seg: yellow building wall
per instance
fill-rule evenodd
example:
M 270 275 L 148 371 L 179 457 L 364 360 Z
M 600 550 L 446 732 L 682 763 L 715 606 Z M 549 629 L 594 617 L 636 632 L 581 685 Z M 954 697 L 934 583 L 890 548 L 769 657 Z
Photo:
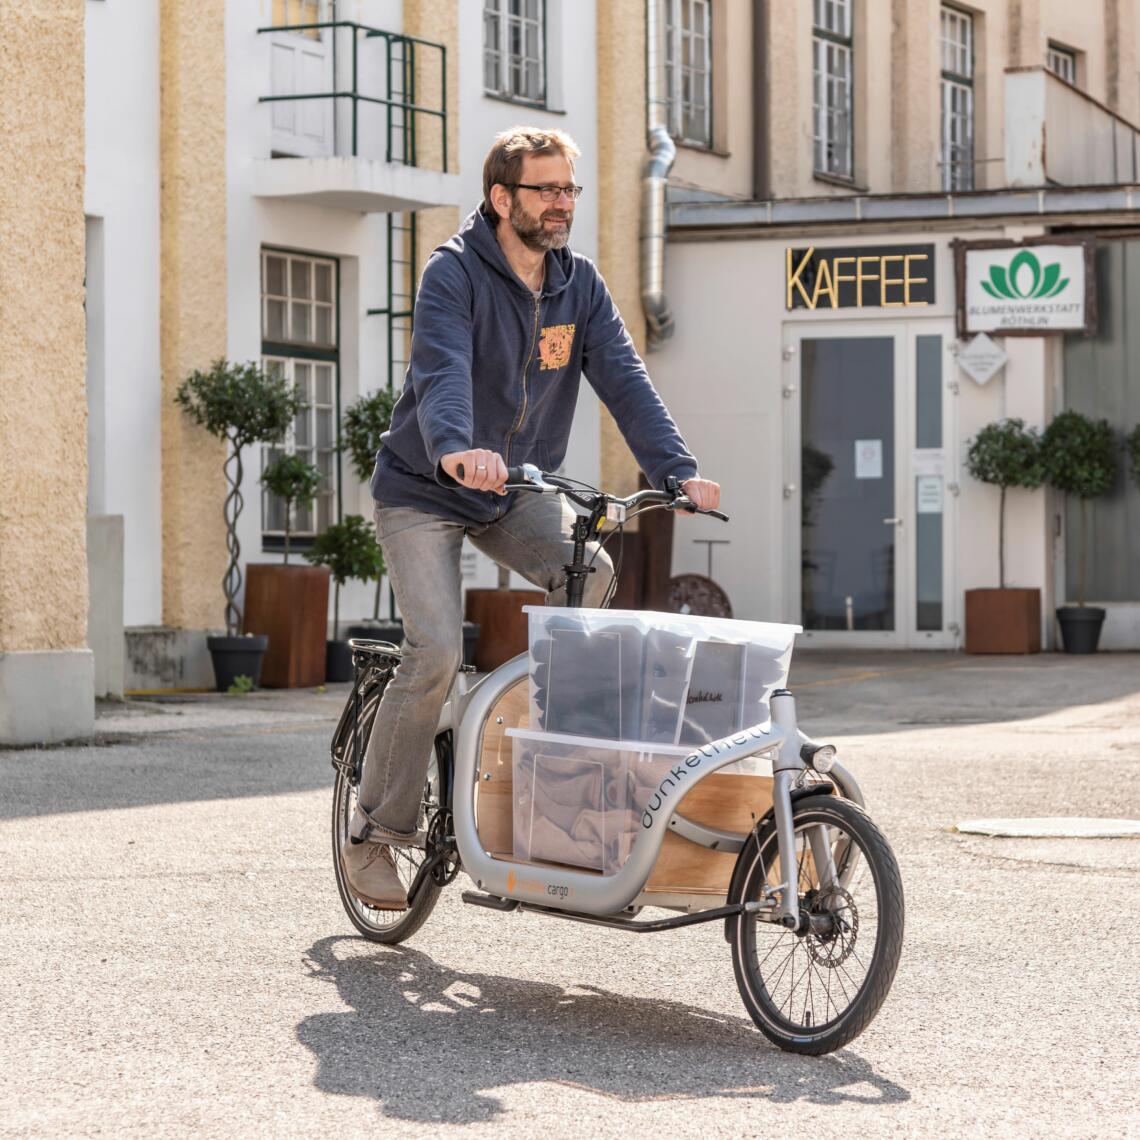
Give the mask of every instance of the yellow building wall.
M 223 577 L 227 563 L 223 517 L 225 447 L 189 419 L 173 401 L 178 384 L 194 369 L 204 369 L 227 353 L 227 295 L 225 121 L 226 95 L 224 0 L 163 0 L 161 11 L 160 159 L 162 436 L 163 524 L 163 616 L 165 625 L 178 628 L 218 629 L 224 626 Z
M 599 201 L 605 204 L 598 216 L 598 265 L 639 352 L 646 355 L 646 326 L 641 303 L 639 255 L 640 185 L 642 164 L 646 155 L 645 12 L 643 3 L 613 3 L 608 0 L 596 0 Z M 602 486 L 617 495 L 631 494 L 637 489 L 639 469 L 609 413 L 602 407 L 600 461 Z M 652 357 L 647 361 L 652 374 Z
M 447 145 L 448 171 L 459 173 L 459 27 L 458 0 L 404 0 L 404 34 L 443 44 L 446 49 Z M 458 230 L 460 222 L 459 209 L 448 206 L 416 212 L 417 263 L 415 267 L 416 284 L 426 262 L 434 248 L 445 241 Z M 420 114 L 417 123 L 417 160 L 419 165 L 434 169 L 443 169 L 443 130 L 439 118 Z M 439 52 L 421 49 L 417 50 L 416 89 L 425 105 L 435 107 L 440 89 L 441 63 Z
M 940 0 L 853 0 L 855 144 L 854 179 L 846 186 L 813 174 L 812 0 L 771 0 L 764 6 L 769 54 L 770 173 L 774 197 L 814 197 L 855 193 L 928 192 L 940 190 L 941 70 Z M 1140 0 L 1094 0 L 1078 5 L 1070 0 L 974 0 L 958 5 L 975 15 L 975 184 L 980 190 L 1004 187 L 1004 72 L 1010 66 L 1044 66 L 1050 39 L 1078 51 L 1079 86 L 1133 122 L 1140 118 L 1140 79 L 1136 45 Z M 690 180 L 707 189 L 720 188 L 713 176 Z
M 712 15 L 712 69 L 713 144 L 711 150 L 680 144 L 670 179 L 672 183 L 695 186 L 734 197 L 751 198 L 753 190 L 753 75 L 752 66 L 753 42 L 752 4 L 713 0 Z
M 86 645 L 88 595 L 85 526 L 87 489 L 84 282 L 85 256 L 84 185 L 84 0 L 56 0 L 48 5 L 3 1 L 0 5 L 4 47 L 0 50 L 0 170 L 0 245 L 4 264 L 0 283 L 0 652 L 80 649 Z

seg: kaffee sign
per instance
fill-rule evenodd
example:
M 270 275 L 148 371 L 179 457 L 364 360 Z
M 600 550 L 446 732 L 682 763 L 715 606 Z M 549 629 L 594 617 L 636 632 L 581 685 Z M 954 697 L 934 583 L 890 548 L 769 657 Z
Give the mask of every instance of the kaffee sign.
M 935 300 L 935 249 L 933 244 L 866 247 L 786 248 L 785 253 L 785 297 L 787 310 L 802 309 L 812 310 L 860 308 L 912 308 L 932 305 Z
M 1052 238 L 1046 237 L 1021 241 L 953 242 L 957 285 L 957 320 L 959 337 L 983 332 L 1007 335 L 1038 336 L 1070 332 L 1095 333 L 1097 319 L 1094 266 L 1095 238 Z

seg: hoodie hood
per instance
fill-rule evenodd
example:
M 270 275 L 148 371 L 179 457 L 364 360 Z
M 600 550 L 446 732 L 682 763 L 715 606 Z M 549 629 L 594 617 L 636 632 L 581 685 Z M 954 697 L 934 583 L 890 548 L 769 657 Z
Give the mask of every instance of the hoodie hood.
M 460 254 L 465 244 L 485 263 L 514 287 L 529 297 L 530 292 L 511 267 L 496 236 L 496 228 L 480 206 L 467 217 L 457 234 L 441 247 Z M 542 297 L 554 297 L 572 285 L 575 269 L 575 258 L 568 245 L 560 249 L 547 251 L 545 255 L 545 278 L 542 293 Z

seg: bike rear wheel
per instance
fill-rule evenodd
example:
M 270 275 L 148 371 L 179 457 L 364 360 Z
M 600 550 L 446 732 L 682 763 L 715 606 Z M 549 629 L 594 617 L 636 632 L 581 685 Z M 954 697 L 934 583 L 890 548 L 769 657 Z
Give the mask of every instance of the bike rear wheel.
M 377 942 L 392 944 L 403 942 L 421 928 L 435 907 L 441 887 L 429 875 L 422 884 L 413 905 L 401 911 L 381 910 L 359 900 L 349 888 L 340 859 L 340 851 L 346 841 L 357 801 L 357 789 L 343 773 L 338 772 L 333 788 L 332 827 L 333 862 L 338 891 L 348 917 L 363 936 Z M 417 830 L 424 832 L 440 807 L 438 769 L 434 751 L 426 781 Z M 406 887 L 410 887 L 426 857 L 424 848 L 393 846 L 391 850 L 398 875 Z
M 812 796 L 794 806 L 797 890 L 802 918 L 798 933 L 746 914 L 734 919 L 733 964 L 741 996 L 759 1030 L 785 1051 L 817 1055 L 835 1051 L 859 1035 L 874 1018 L 890 990 L 901 952 L 904 923 L 903 889 L 896 859 L 885 837 L 869 817 L 853 803 L 833 796 Z M 778 886 L 786 872 L 779 864 L 775 823 L 770 819 L 740 857 L 750 859 L 740 901 L 763 901 L 765 888 Z M 834 876 L 816 855 L 830 850 Z

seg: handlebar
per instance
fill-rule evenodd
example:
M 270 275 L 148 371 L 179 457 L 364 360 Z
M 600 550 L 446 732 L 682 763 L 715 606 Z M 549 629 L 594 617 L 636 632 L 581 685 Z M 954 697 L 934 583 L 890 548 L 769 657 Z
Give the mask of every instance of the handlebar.
M 689 513 L 709 515 L 722 521 L 729 521 L 729 516 L 717 510 L 700 508 L 685 495 L 674 477 L 669 477 L 663 490 L 642 490 L 624 498 L 579 487 L 555 474 L 544 472 L 529 464 L 508 468 L 505 490 L 538 493 L 561 494 L 589 510 L 604 510 L 606 506 L 615 506 L 623 511 L 635 510 L 652 505 L 661 505 L 671 510 L 681 510 Z

